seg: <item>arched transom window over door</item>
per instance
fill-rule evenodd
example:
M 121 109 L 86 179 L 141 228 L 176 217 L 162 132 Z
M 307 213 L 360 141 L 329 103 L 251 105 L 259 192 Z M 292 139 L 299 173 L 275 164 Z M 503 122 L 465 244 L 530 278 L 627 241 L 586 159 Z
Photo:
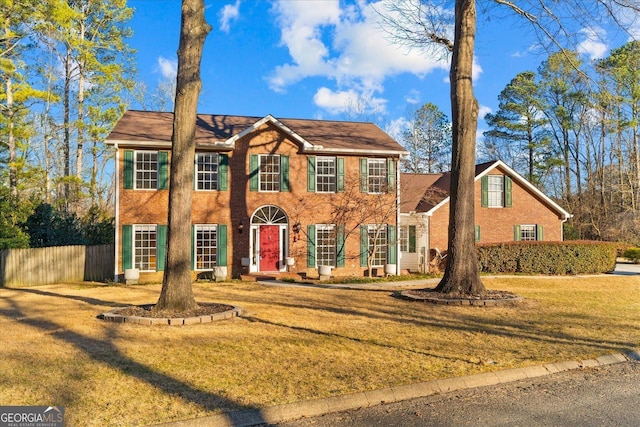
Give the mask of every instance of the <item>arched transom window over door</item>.
M 268 205 L 260 208 L 255 212 L 252 218 L 252 224 L 287 224 L 288 220 L 286 214 L 280 208 L 276 206 Z

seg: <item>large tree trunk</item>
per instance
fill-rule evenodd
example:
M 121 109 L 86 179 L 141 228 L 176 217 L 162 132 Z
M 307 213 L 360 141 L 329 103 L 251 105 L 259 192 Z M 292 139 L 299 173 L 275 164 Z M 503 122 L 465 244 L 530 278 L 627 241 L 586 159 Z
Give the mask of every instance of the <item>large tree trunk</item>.
M 474 191 L 475 165 L 475 150 L 478 112 L 478 105 L 473 93 L 472 72 L 476 23 L 476 13 L 475 0 L 455 0 L 455 35 L 450 73 L 453 134 L 450 199 L 450 210 L 448 234 L 448 260 L 444 275 L 436 290 L 441 292 L 480 295 L 486 291 L 480 279 L 475 246 Z
M 204 41 L 211 27 L 205 22 L 203 0 L 183 0 L 182 5 L 181 31 L 178 54 L 177 85 L 174 113 L 169 195 L 168 236 L 167 240 L 168 248 L 161 294 L 155 307 L 156 311 L 171 311 L 178 312 L 194 308 L 196 304 L 192 289 L 190 253 L 191 217 L 195 146 L 195 136 L 198 98 L 201 89 L 200 66 Z

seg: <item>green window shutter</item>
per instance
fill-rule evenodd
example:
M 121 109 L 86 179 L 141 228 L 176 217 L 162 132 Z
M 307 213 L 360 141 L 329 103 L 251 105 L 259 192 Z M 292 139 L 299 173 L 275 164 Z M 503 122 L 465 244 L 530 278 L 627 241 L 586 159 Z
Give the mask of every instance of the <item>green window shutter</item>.
M 479 242 L 481 237 L 480 232 L 480 225 L 475 225 L 475 241 L 478 242 Z
M 481 206 L 484 207 L 488 207 L 488 176 L 486 175 L 481 178 Z
M 521 229 L 520 225 L 514 225 L 514 241 L 520 241 L 521 239 Z
M 336 160 L 336 170 L 337 174 L 336 179 L 336 192 L 345 192 L 345 158 L 339 156 Z
M 259 160 L 258 155 L 250 155 L 250 171 L 249 175 L 250 179 L 250 191 L 258 191 L 259 185 L 259 167 L 258 169 Z
M 164 271 L 165 265 L 166 250 L 167 240 L 167 225 L 157 225 L 156 234 L 157 232 L 156 251 L 156 271 Z
M 228 232 L 228 228 L 227 225 L 217 225 L 217 266 L 227 266 L 228 260 L 228 240 L 227 236 Z
M 130 225 L 122 225 L 122 264 L 123 270 L 132 268 L 132 247 L 133 227 Z
M 396 264 L 397 260 L 396 228 L 395 226 L 387 225 L 387 264 Z
M 361 225 L 360 228 L 360 267 L 367 267 L 368 265 L 367 258 L 368 260 L 368 227 L 365 225 Z
M 280 178 L 280 191 L 285 192 L 290 192 L 289 167 L 289 156 L 285 156 L 281 155 L 280 158 L 280 165 L 281 169 Z
M 337 246 L 336 251 L 336 267 L 345 267 L 345 229 L 344 225 L 338 225 L 336 232 L 336 242 Z
M 316 156 L 310 156 L 306 159 L 308 160 L 307 165 L 308 163 L 307 174 L 307 192 L 316 192 Z
M 360 191 L 364 193 L 368 193 L 368 162 L 367 158 L 361 158 L 359 159 L 360 163 Z
M 544 239 L 544 229 L 543 225 L 537 225 L 536 228 L 536 240 L 541 241 L 545 240 Z
M 504 206 L 507 207 L 512 207 L 512 178 L 508 176 L 505 176 L 504 179 L 505 193 Z
M 196 229 L 195 225 L 192 225 L 191 230 L 191 270 L 196 270 L 196 258 L 195 254 L 196 240 Z
M 168 169 L 168 151 L 158 151 L 158 166 L 157 189 L 168 189 L 169 178 Z
M 387 159 L 387 193 L 395 193 L 396 189 L 396 179 L 395 162 L 393 158 L 389 158 L 391 159 Z
M 316 268 L 316 247 L 315 242 L 316 234 L 315 225 L 307 225 L 307 268 Z
M 409 225 L 408 230 L 408 239 L 409 253 L 416 253 L 416 226 L 414 225 Z
M 226 154 L 219 154 L 218 177 L 218 190 L 223 191 L 228 191 L 228 180 L 229 160 L 229 156 Z
M 123 189 L 134 189 L 134 150 L 125 150 L 124 153 Z

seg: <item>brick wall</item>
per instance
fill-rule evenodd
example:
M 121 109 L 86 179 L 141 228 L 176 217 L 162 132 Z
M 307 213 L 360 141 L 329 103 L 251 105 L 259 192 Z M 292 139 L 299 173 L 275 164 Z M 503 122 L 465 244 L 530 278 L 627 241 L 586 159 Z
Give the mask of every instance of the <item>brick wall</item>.
M 257 131 L 237 141 L 234 150 L 229 153 L 229 187 L 227 191 L 195 191 L 193 197 L 192 224 L 226 224 L 228 228 L 228 267 L 230 276 L 235 277 L 247 270 L 241 264 L 242 257 L 249 257 L 251 215 L 264 205 L 276 205 L 288 215 L 289 228 L 289 254 L 296 259 L 296 269 L 315 275 L 315 269 L 306 269 L 306 257 L 307 245 L 305 233 L 307 224 L 330 223 L 334 194 L 307 192 L 307 155 L 300 155 L 300 147 L 271 125 L 267 124 Z M 168 190 L 126 190 L 122 187 L 123 179 L 123 156 L 121 152 L 118 168 L 120 176 L 120 224 L 167 224 Z M 267 192 L 249 191 L 249 157 L 253 154 L 277 154 L 289 156 L 290 192 Z M 346 267 L 334 270 L 335 275 L 363 275 L 359 260 L 360 246 L 359 227 L 354 222 L 346 226 Z M 358 185 L 359 156 L 345 156 L 345 185 Z M 162 273 L 141 274 L 141 280 L 161 280 Z M 295 239 L 290 226 L 296 222 L 301 223 L 300 239 Z M 372 200 L 380 197 L 395 206 L 395 193 L 381 196 L 371 195 Z M 122 251 L 116 255 L 119 271 L 122 271 Z M 394 225 L 396 217 L 394 213 L 387 222 Z M 242 223 L 242 232 L 238 229 Z
M 514 180 L 512 191 L 512 207 L 492 208 L 481 206 L 481 180 L 477 179 L 475 183 L 475 224 L 480 226 L 480 243 L 486 243 L 509 242 L 514 241 L 514 225 L 520 225 L 527 224 L 544 226 L 544 241 L 562 241 L 562 222 L 557 213 L 540 199 Z M 449 214 L 449 202 L 436 211 L 430 219 L 430 247 L 446 251 L 447 241 Z M 503 174 L 496 167 L 490 174 Z

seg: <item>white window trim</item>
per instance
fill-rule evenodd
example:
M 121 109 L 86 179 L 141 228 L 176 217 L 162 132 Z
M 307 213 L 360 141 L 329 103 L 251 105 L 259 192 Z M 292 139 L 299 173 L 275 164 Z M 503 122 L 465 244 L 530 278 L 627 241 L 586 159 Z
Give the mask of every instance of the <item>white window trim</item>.
M 220 154 L 216 152 L 198 152 L 195 157 L 194 178 L 194 186 L 196 191 L 206 192 L 219 191 L 220 183 Z M 201 173 L 198 169 L 198 158 L 200 155 L 205 156 L 210 156 L 214 155 L 217 157 L 216 170 L 215 174 L 216 176 L 216 189 L 202 189 L 198 188 L 198 177 L 199 173 Z M 213 173 L 211 172 L 201 172 L 204 173 Z
M 504 208 L 505 198 L 505 184 L 503 175 L 489 174 L 487 180 L 487 208 Z M 498 192 L 491 190 L 491 183 L 492 179 L 498 181 L 498 179 L 501 183 L 500 200 L 498 204 L 492 204 L 493 199 L 492 199 L 491 195 Z
M 157 224 L 134 224 L 132 227 L 132 240 L 131 245 L 132 251 L 132 264 L 131 264 L 134 268 L 138 268 L 136 261 L 136 248 L 137 250 L 136 241 L 136 233 L 139 231 L 143 231 L 142 228 L 153 228 L 155 231 L 156 238 L 155 255 L 156 259 L 155 264 L 155 268 L 146 270 L 140 269 L 141 272 L 153 272 L 157 271 L 158 260 L 157 259 L 158 249 L 157 245 L 158 239 L 158 229 Z
M 337 193 L 337 158 L 330 156 L 316 156 L 316 172 L 315 176 L 316 184 L 315 182 L 316 188 L 316 193 Z M 321 174 L 317 171 L 319 171 L 319 164 L 321 160 L 324 161 L 331 160 L 333 163 L 333 174 Z M 332 178 L 333 182 L 332 181 L 333 190 L 320 190 L 320 184 L 318 180 L 322 176 L 329 176 Z
M 218 246 L 219 242 L 218 229 L 218 224 L 194 224 L 194 233 L 193 240 L 194 238 L 193 247 L 194 271 L 209 271 L 218 266 L 218 252 L 219 248 Z M 212 267 L 198 268 L 197 254 L 197 234 L 199 229 L 210 228 L 216 230 L 216 256 L 215 265 Z
M 158 161 L 159 155 L 159 150 L 134 150 L 133 169 L 133 189 L 138 190 L 156 190 L 158 186 L 159 172 L 159 165 Z M 155 153 L 156 155 L 155 167 L 156 179 L 156 185 L 152 187 L 148 188 L 142 188 L 138 186 L 138 157 L 137 159 L 138 154 L 142 154 L 144 153 Z
M 538 239 L 537 232 L 537 228 L 538 228 L 536 224 L 520 224 L 520 241 L 537 241 Z M 531 239 L 527 238 L 527 239 L 523 238 L 523 235 L 525 227 L 531 227 L 533 230 L 533 238 Z
M 388 237 L 388 224 L 368 224 L 368 246 L 367 250 L 368 252 L 372 249 L 372 245 L 371 232 L 375 233 L 378 228 L 384 228 L 384 232 L 385 244 L 378 247 L 379 250 L 383 252 L 384 264 L 372 264 L 372 267 L 379 268 L 384 267 L 387 261 L 387 249 L 389 244 Z M 373 257 L 375 261 L 375 254 Z
M 384 172 L 381 178 L 383 182 L 386 182 L 388 173 L 387 168 L 387 159 L 371 158 L 367 158 L 367 192 L 370 194 L 384 194 L 384 189 L 385 183 L 380 184 L 381 191 L 371 191 L 371 186 L 372 186 L 371 182 L 372 176 L 369 172 L 371 163 L 379 163 L 383 165 Z
M 328 265 L 335 268 L 337 263 L 337 254 L 338 250 L 337 245 L 337 229 L 335 224 L 315 224 L 315 229 L 316 233 L 315 238 L 315 247 L 316 251 L 315 255 L 316 263 L 317 265 L 321 265 L 318 260 L 321 258 L 318 256 L 319 242 L 318 235 L 319 231 L 324 230 L 332 230 L 334 233 L 334 246 L 333 248 L 334 252 L 333 263 Z
M 258 191 L 264 193 L 276 193 L 281 192 L 282 169 L 280 159 L 281 156 L 278 154 L 258 154 Z M 262 183 L 261 160 L 266 157 L 276 157 L 278 160 L 278 178 L 277 182 L 278 190 L 262 190 Z

